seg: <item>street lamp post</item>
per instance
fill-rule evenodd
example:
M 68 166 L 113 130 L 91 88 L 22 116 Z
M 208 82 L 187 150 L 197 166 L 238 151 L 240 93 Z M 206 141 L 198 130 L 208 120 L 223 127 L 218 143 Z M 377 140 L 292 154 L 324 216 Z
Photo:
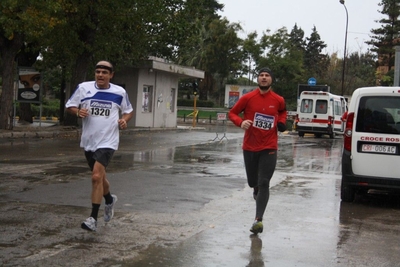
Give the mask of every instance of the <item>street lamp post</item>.
M 347 42 L 348 24 L 348 13 L 347 8 L 345 4 L 345 0 L 339 0 L 340 3 L 343 4 L 344 7 L 346 12 L 346 28 L 345 35 L 344 52 L 343 65 L 342 69 L 341 94 L 343 97 L 344 93 L 344 82 L 345 72 L 346 56 Z

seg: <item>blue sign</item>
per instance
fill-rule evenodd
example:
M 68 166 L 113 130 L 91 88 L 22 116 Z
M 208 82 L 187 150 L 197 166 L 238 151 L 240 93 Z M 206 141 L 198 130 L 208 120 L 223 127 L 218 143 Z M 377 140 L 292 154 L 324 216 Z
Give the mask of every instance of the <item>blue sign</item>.
M 312 77 L 308 79 L 308 85 L 312 85 L 312 86 L 316 85 L 316 79 L 313 77 Z

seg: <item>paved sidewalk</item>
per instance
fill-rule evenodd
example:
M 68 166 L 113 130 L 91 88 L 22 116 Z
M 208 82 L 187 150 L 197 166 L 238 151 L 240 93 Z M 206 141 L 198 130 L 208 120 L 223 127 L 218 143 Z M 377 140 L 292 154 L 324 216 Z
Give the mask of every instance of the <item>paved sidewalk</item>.
M 0 139 L 33 138 L 75 138 L 80 137 L 81 133 L 81 127 L 77 126 L 63 126 L 58 124 L 58 122 L 35 122 L 31 124 L 18 124 L 14 126 L 13 130 L 4 130 L 0 129 Z M 188 124 L 182 124 L 184 125 L 179 125 L 175 128 L 162 128 L 140 127 L 128 127 L 128 129 L 121 131 L 121 135 L 128 134 L 133 132 L 150 131 L 173 130 L 206 130 L 204 129 L 214 126 L 212 125 L 197 125 L 195 128 Z
M 81 134 L 81 126 L 67 126 L 59 125 L 58 121 L 49 121 L 35 121 L 31 124 L 27 123 L 16 123 L 13 130 L 6 130 L 0 129 L 0 139 L 36 138 L 79 138 Z M 134 132 L 156 131 L 175 130 L 205 130 L 211 132 L 218 129 L 218 133 L 221 134 L 221 128 L 216 129 L 217 126 L 215 122 L 209 123 L 209 120 L 199 120 L 193 128 L 193 123 L 189 120 L 184 121 L 180 118 L 178 118 L 178 124 L 176 128 L 172 127 L 166 128 L 136 127 L 129 127 L 121 132 L 121 135 L 130 134 Z M 242 132 L 243 130 L 237 127 L 231 121 L 226 121 L 226 132 Z M 287 131 L 283 134 L 297 134 L 297 132 Z

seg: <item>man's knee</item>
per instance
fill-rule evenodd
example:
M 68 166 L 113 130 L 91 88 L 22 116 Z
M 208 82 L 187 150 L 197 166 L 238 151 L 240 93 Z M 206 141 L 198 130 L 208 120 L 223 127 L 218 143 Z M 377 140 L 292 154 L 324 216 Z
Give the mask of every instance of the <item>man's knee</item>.
M 100 168 L 95 168 L 92 173 L 92 183 L 97 184 L 102 184 L 105 176 L 105 172 Z
M 95 184 L 103 182 L 102 181 L 102 177 L 99 173 L 93 172 L 92 175 L 92 183 L 96 183 Z
M 249 187 L 253 188 L 258 186 L 258 183 L 256 179 L 248 179 L 248 183 Z

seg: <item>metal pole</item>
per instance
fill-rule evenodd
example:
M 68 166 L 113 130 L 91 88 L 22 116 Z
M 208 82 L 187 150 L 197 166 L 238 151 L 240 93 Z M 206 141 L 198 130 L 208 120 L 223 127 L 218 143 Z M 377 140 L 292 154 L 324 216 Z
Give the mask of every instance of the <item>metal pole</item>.
M 395 46 L 395 65 L 394 78 L 394 82 L 393 86 L 400 86 L 400 46 Z
M 192 126 L 193 128 L 196 127 L 196 118 L 197 114 L 196 109 L 196 100 L 197 96 L 195 93 L 194 98 L 194 108 L 193 117 Z
M 341 94 L 343 97 L 344 93 L 344 84 L 345 70 L 346 58 L 347 42 L 348 24 L 348 13 L 346 5 L 345 7 L 345 2 L 344 0 L 340 0 L 340 3 L 343 4 L 344 7 L 346 12 L 346 28 L 345 35 L 344 52 L 343 65 L 342 69 Z

